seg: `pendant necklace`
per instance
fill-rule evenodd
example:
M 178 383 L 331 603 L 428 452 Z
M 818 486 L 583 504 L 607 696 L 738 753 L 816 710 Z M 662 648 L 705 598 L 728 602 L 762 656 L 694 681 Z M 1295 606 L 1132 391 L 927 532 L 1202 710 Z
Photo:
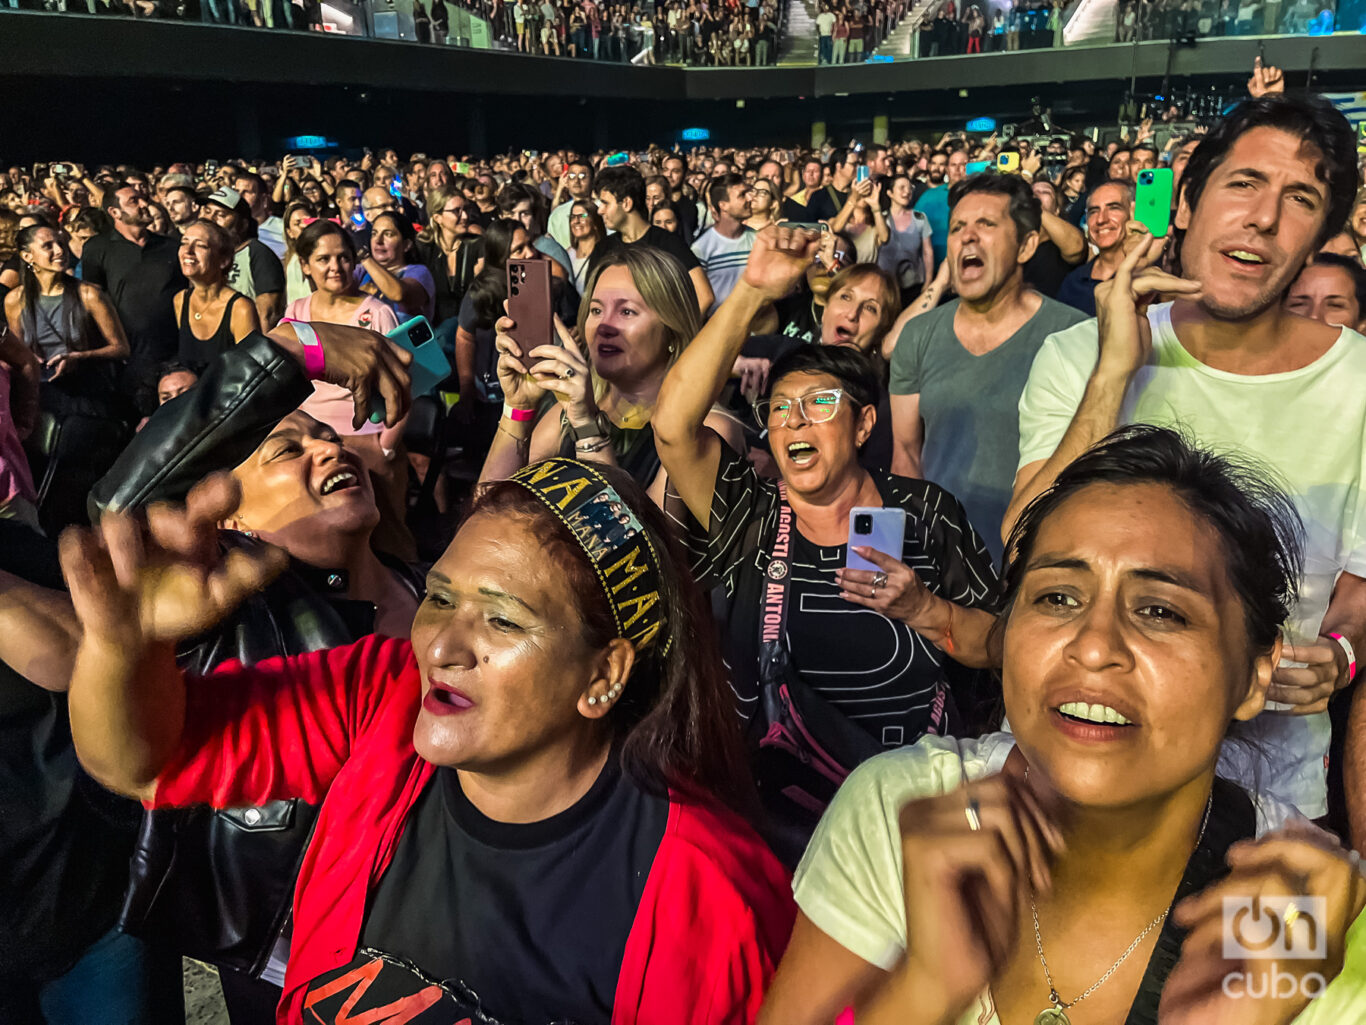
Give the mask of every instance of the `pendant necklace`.
M 1072 1025 L 1066 1011 L 1086 998 L 1107 981 L 1137 948 L 1148 934 L 1164 922 L 1171 908 L 1165 910 L 1147 926 L 1120 956 L 1116 962 L 1093 984 L 1073 1000 L 1065 1001 L 1058 994 L 1045 958 L 1035 900 L 1031 891 L 1030 904 L 1037 952 L 1049 990 L 1049 1000 L 1052 1006 L 1044 1009 L 1034 1018 L 1034 1025 Z M 1203 840 L 1212 804 L 1213 793 L 1211 789 L 1204 813 L 1196 844 L 1197 850 Z M 1027 782 L 1030 767 L 1026 766 L 1024 777 Z

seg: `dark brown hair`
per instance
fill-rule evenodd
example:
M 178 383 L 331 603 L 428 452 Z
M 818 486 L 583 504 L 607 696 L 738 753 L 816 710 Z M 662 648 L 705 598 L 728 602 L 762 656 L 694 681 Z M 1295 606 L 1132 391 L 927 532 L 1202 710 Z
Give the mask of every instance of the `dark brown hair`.
M 629 681 L 607 720 L 620 744 L 622 769 L 649 792 L 665 797 L 671 789 L 684 796 L 709 794 L 754 821 L 758 804 L 719 647 L 717 631 L 706 600 L 688 572 L 685 558 L 671 534 L 663 514 L 629 475 L 617 468 L 595 463 L 594 470 L 606 478 L 642 524 L 659 560 L 659 594 L 664 606 L 664 627 L 652 645 L 639 653 Z M 607 597 L 584 549 L 561 522 L 537 497 L 516 481 L 491 482 L 479 491 L 467 515 L 517 516 L 531 521 L 546 553 L 565 574 L 577 604 L 586 644 L 601 648 L 618 636 Z

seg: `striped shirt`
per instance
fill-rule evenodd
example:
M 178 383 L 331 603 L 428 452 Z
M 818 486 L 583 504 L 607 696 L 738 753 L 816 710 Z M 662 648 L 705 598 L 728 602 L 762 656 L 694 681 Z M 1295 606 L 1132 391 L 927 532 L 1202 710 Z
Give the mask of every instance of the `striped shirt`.
M 715 298 L 707 314 L 712 314 L 730 293 L 742 274 L 750 252 L 753 247 L 756 233 L 752 228 L 744 227 L 741 234 L 733 240 L 719 233 L 714 226 L 704 231 L 692 245 L 692 250 L 702 265 Z

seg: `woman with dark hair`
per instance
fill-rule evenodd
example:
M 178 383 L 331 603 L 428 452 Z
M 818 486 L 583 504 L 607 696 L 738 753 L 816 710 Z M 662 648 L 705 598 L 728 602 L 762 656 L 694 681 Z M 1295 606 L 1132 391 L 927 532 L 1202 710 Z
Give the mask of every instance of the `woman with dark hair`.
M 331 220 L 316 220 L 303 229 L 294 247 L 305 275 L 315 288 L 309 296 L 288 305 L 284 320 L 327 323 L 366 328 L 384 335 L 399 323 L 391 307 L 379 299 L 361 292 L 355 279 L 356 251 L 350 233 Z M 374 475 L 376 497 L 383 519 L 378 535 L 378 546 L 405 561 L 414 561 L 416 554 L 414 542 L 404 523 L 406 504 L 406 461 L 402 456 L 402 424 L 387 427 L 367 420 L 358 429 L 354 425 L 354 403 L 347 389 L 324 381 L 314 381 L 314 393 L 300 408 L 344 438 L 348 447 L 360 455 L 368 471 Z
M 357 272 L 361 291 L 375 296 L 391 308 L 400 323 L 424 314 L 430 321 L 435 314 L 434 297 L 436 288 L 430 270 L 420 262 L 416 247 L 416 233 L 411 224 L 398 214 L 386 211 L 375 217 L 371 224 L 369 252 L 360 252 Z
M 484 232 L 482 242 L 483 266 L 479 275 L 471 284 L 461 303 L 455 339 L 456 370 L 460 381 L 461 401 L 455 411 L 471 428 L 468 449 L 478 457 L 488 451 L 498 429 L 500 409 L 504 402 L 504 389 L 499 376 L 495 326 L 504 315 L 507 296 L 507 264 L 510 259 L 543 259 L 533 247 L 530 236 L 521 222 L 510 218 L 493 220 Z M 551 276 L 553 310 L 558 317 L 569 320 L 577 307 L 577 296 L 564 280 Z
M 191 491 L 185 509 L 151 520 L 146 544 L 132 543 L 130 518 L 106 516 L 99 533 L 64 538 L 63 563 L 84 633 L 69 691 L 73 738 L 83 763 L 105 785 L 159 807 L 209 803 L 219 808 L 292 795 L 323 804 L 296 889 L 291 950 L 278 1021 L 379 1016 L 398 1005 L 441 1021 L 705 1024 L 752 1022 L 793 917 L 783 871 L 741 816 L 752 804 L 704 601 L 690 581 L 661 515 L 625 474 L 555 458 L 482 490 L 450 547 L 433 568 L 409 639 L 367 638 L 351 646 L 193 676 L 176 669 L 174 643 L 216 622 L 281 568 L 280 552 L 266 547 L 206 565 L 190 557 L 234 511 L 236 490 L 218 479 Z
M 762 1018 L 785 1025 L 904 1022 L 1127 1021 L 1132 1023 L 1339 1022 L 1360 1017 L 1366 882 L 1354 857 L 1284 804 L 1220 776 L 1220 753 L 1261 710 L 1282 650 L 1281 627 L 1296 599 L 1303 533 L 1292 503 L 1255 467 L 1243 467 L 1157 427 L 1132 427 L 1115 433 L 1070 465 L 1020 516 L 1007 547 L 1003 612 L 991 642 L 1001 655 L 1004 704 L 1012 731 L 969 740 L 931 738 L 867 762 L 843 786 L 806 853 L 794 886 L 802 914 Z M 1289 957 L 1267 958 L 1263 923 L 1254 941 L 1226 931 L 1224 907 L 1229 901 L 1271 921 Z M 1309 914 L 1312 944 L 1295 924 Z
M 40 520 L 45 531 L 53 535 L 69 524 L 86 522 L 86 493 L 114 461 L 127 435 L 116 385 L 114 361 L 126 359 L 131 349 L 112 302 L 99 287 L 78 281 L 68 273 L 69 255 L 56 230 L 42 225 L 21 230 L 16 241 L 22 272 L 21 284 L 5 296 L 3 306 L 8 329 L 43 362 L 39 422 L 25 444 L 37 488 Z
M 876 425 L 883 381 L 873 361 L 850 344 L 801 347 L 772 365 L 768 397 L 755 405 L 781 480 L 762 480 L 744 456 L 729 450 L 703 421 L 727 382 L 746 339 L 748 325 L 765 304 L 787 294 L 812 261 L 819 235 L 774 227 L 759 233 L 742 277 L 731 295 L 687 348 L 663 383 L 653 420 L 656 446 L 670 481 L 691 515 L 686 522 L 694 574 L 725 606 L 726 655 L 741 716 L 748 722 L 756 757 L 756 780 L 777 828 L 774 845 L 790 861 L 799 855 L 835 785 L 854 765 L 882 749 L 910 743 L 927 732 L 947 736 L 975 725 L 985 683 L 974 670 L 991 665 L 985 639 L 993 621 L 996 580 L 989 555 L 958 501 L 934 484 L 864 469 L 858 455 Z M 885 553 L 872 548 L 870 508 L 903 511 L 881 543 L 895 549 Z M 797 756 L 772 742 L 782 732 L 796 738 Z M 799 738 L 821 728 L 831 731 L 813 743 Z M 824 765 L 821 773 L 802 773 L 803 764 Z M 775 699 L 790 712 L 778 714 Z
M 311 294 L 311 286 L 303 274 L 302 265 L 296 250 L 297 240 L 303 229 L 317 217 L 317 211 L 313 204 L 305 200 L 295 200 L 287 204 L 281 218 L 285 252 L 282 262 L 284 267 L 286 282 L 286 303 L 292 303 Z
M 68 208 L 63 216 L 62 225 L 67 237 L 67 245 L 72 261 L 70 269 L 73 276 L 81 278 L 80 261 L 82 257 L 85 243 L 97 235 L 111 231 L 113 226 L 108 214 L 95 207 Z
M 234 257 L 233 240 L 226 230 L 208 220 L 196 220 L 186 227 L 180 239 L 179 264 L 190 286 L 173 296 L 173 307 L 179 326 L 179 361 L 198 375 L 223 352 L 247 336 L 260 331 L 261 327 L 255 305 L 248 298 L 226 285 L 226 273 Z
M 606 229 L 594 202 L 588 200 L 578 200 L 572 204 L 569 215 L 569 229 L 571 244 L 568 253 L 572 271 L 571 276 L 575 290 L 581 294 L 586 293 L 591 256 L 597 245 L 607 237 Z

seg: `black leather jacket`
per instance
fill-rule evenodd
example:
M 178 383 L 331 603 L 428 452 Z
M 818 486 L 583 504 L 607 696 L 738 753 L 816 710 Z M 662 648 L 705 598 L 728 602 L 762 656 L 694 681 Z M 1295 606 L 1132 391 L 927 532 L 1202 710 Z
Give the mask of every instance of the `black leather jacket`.
M 127 931 L 171 940 L 183 953 L 259 975 L 287 914 L 299 863 L 317 811 L 297 801 L 278 801 L 262 807 L 213 811 L 205 808 L 155 812 L 146 815 L 132 863 L 132 880 L 121 922 Z M 106 509 L 135 509 L 155 501 L 180 500 L 205 475 L 237 466 L 255 450 L 275 425 L 309 397 L 312 389 L 296 361 L 262 334 L 245 339 L 208 368 L 194 388 L 159 408 L 90 495 L 92 520 Z M 202 674 L 232 658 L 247 663 L 345 645 L 373 632 L 375 609 L 371 604 L 344 598 L 348 584 L 345 570 L 313 567 L 294 561 L 268 588 L 246 600 L 225 622 L 181 647 L 177 662 L 188 672 Z M 219 536 L 225 549 L 262 543 L 243 534 L 224 530 Z M 421 581 L 405 565 L 385 561 L 418 595 Z

